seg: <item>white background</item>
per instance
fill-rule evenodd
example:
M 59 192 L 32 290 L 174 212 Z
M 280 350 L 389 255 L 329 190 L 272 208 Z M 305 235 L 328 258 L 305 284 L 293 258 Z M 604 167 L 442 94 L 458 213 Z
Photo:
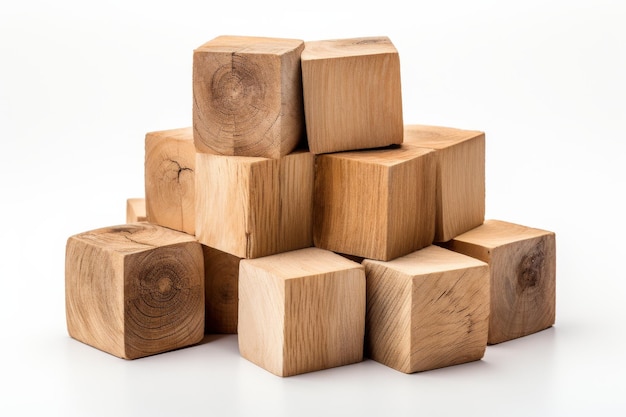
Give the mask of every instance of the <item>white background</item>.
M 1 2 L 0 10 L 0 215 L 0 290 L 0 415 L 127 416 L 254 415 L 522 416 L 625 415 L 626 281 L 623 264 L 626 85 L 626 14 L 621 1 L 523 1 L 353 2 L 325 1 L 192 2 L 60 1 Z M 408 376 L 372 361 L 288 378 L 277 377 L 239 357 L 236 336 L 215 336 L 198 346 L 134 361 L 124 361 L 69 339 L 64 323 L 64 255 L 66 239 L 72 234 L 125 222 L 125 199 L 143 196 L 143 143 L 145 132 L 190 126 L 192 49 L 216 36 L 225 34 L 280 37 L 310 40 L 388 35 L 401 55 L 404 123 L 433 124 L 487 132 L 487 216 L 553 231 L 557 234 L 557 323 L 551 330 L 488 348 L 482 361 Z

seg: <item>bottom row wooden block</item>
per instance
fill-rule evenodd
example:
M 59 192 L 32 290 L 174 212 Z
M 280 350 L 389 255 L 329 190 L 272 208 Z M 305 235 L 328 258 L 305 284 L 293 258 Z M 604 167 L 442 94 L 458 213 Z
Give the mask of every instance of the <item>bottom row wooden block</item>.
M 122 358 L 133 359 L 188 346 L 199 342 L 204 336 L 204 264 L 201 246 L 192 236 L 148 223 L 135 223 L 89 231 L 68 238 L 66 249 L 66 309 L 67 325 L 70 336 L 89 345 Z
M 532 334 L 550 327 L 555 323 L 556 301 L 556 240 L 554 232 L 544 230 L 498 220 L 486 220 L 484 224 L 460 235 L 443 245 L 447 248 L 479 259 L 490 264 L 490 316 L 488 344 L 496 344 Z
M 363 347 L 365 316 L 365 275 L 363 266 L 334 253 L 316 248 L 308 248 L 255 259 L 243 259 L 240 264 L 239 287 L 239 316 L 238 335 L 240 354 L 246 359 L 279 376 L 288 376 L 360 362 L 363 358 Z
M 489 269 L 487 264 L 476 259 L 435 246 L 430 246 L 400 258 L 385 262 L 365 259 L 363 263 L 367 276 L 366 352 L 369 357 L 401 372 L 410 373 L 434 369 L 478 360 L 483 357 L 487 345 L 489 309 Z

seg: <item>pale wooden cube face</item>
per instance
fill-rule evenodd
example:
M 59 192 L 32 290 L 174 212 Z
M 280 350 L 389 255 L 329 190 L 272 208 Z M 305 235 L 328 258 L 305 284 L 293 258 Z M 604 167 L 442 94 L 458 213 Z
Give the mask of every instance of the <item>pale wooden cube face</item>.
M 488 266 L 445 272 L 438 276 L 414 277 L 412 287 L 411 351 L 410 368 L 411 372 L 424 371 L 478 360 L 483 357 L 487 342 L 489 310 L 489 297 Z
M 488 266 L 483 262 L 440 248 L 432 246 L 389 262 L 364 260 L 367 277 L 367 299 L 366 338 L 367 354 L 373 359 L 402 372 L 409 373 L 424 371 L 478 360 L 483 357 L 487 343 L 489 308 L 489 279 Z
M 228 156 L 196 153 L 196 237 L 201 243 L 241 258 L 255 258 L 312 246 L 312 212 L 314 155 L 307 152 L 294 152 L 280 159 Z
M 122 358 L 133 359 L 184 347 L 199 342 L 204 335 L 204 265 L 200 245 L 189 236 L 169 229 L 147 224 L 134 224 L 102 229 L 74 236 L 68 239 L 66 258 L 66 304 L 68 332 L 75 339 Z
M 307 42 L 302 55 L 302 73 L 307 135 L 310 151 L 317 154 L 349 150 L 374 148 L 402 143 L 403 123 L 399 55 L 387 37 Z
M 434 236 L 435 200 L 435 165 L 432 150 L 396 148 L 383 150 L 351 152 L 329 155 L 321 155 L 317 157 L 315 184 L 314 239 L 316 246 L 341 253 L 370 259 L 389 260 L 406 254 L 431 244 Z
M 145 141 L 145 179 L 146 213 L 148 220 L 152 223 L 178 230 L 193 235 L 195 231 L 195 150 L 193 142 L 192 128 L 179 129 L 147 133 Z
M 334 254 L 323 254 L 321 249 L 312 248 L 299 251 L 304 255 L 286 260 L 284 254 L 252 260 L 241 260 L 239 283 L 239 349 L 244 358 L 279 376 L 289 376 L 358 362 L 362 360 L 365 312 L 365 278 L 363 269 L 360 265 Z M 271 258 L 275 266 L 269 269 L 264 265 L 253 262 Z M 332 265 L 322 270 L 316 268 L 327 261 Z M 313 259 L 321 253 L 323 259 Z M 318 264 L 311 267 L 311 260 Z

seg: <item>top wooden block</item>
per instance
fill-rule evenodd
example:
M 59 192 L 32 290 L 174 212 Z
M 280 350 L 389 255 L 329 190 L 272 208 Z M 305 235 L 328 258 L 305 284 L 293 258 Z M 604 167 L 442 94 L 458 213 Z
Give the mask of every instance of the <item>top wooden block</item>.
M 304 123 L 300 55 L 304 47 L 303 40 L 259 37 L 231 36 L 220 36 L 195 49 L 193 56 L 193 115 L 194 143 L 198 152 L 226 155 L 278 158 L 293 151 L 304 134 Z
M 305 118 L 308 144 L 311 152 L 317 154 L 349 150 L 368 149 L 403 143 L 403 122 L 399 54 L 387 36 L 361 38 L 315 41 L 307 42 L 301 56 Z
M 479 131 L 467 130 L 446 127 L 419 125 L 407 125 L 404 129 L 404 145 L 435 150 L 435 156 L 437 167 L 437 204 L 435 242 L 445 242 L 484 223 L 485 207 L 485 134 Z

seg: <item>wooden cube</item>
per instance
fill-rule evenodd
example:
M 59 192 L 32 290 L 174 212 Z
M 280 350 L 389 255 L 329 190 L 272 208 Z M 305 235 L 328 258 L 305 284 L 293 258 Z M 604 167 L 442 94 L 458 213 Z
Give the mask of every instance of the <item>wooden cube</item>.
M 241 258 L 202 244 L 205 266 L 205 334 L 236 334 L 238 319 L 238 287 L 239 265 Z
M 232 36 L 220 36 L 198 47 L 193 53 L 193 115 L 194 143 L 199 152 L 229 155 L 278 158 L 292 152 L 305 133 L 304 121 L 300 56 L 305 44 L 302 40 L 258 37 Z
M 239 289 L 239 350 L 243 357 L 278 376 L 288 376 L 360 362 L 363 356 L 365 309 L 365 274 L 362 266 L 334 253 L 316 248 L 307 248 L 256 259 L 243 259 L 240 264 Z
M 487 343 L 489 308 L 489 267 L 484 262 L 435 246 L 431 246 L 388 262 L 364 260 L 367 283 L 366 354 L 374 360 L 405 373 L 419 372 L 478 360 L 483 358 Z
M 435 160 L 433 150 L 402 146 L 398 147 L 373 150 L 366 150 L 318 155 L 316 164 L 314 210 L 314 245 L 321 248 L 344 254 L 385 261 L 402 256 L 429 245 L 433 242 L 435 226 Z
M 196 174 L 196 237 L 203 244 L 242 258 L 255 258 L 312 246 L 312 227 L 314 155 L 308 152 L 297 151 L 279 159 L 217 155 L 197 153 Z
M 145 200 L 144 198 L 127 198 L 126 213 L 126 223 L 144 222 L 147 221 L 146 211 Z
M 491 310 L 489 328 L 489 344 L 495 344 L 528 335 L 551 327 L 555 321 L 556 285 L 556 240 L 553 232 L 497 220 L 487 220 L 480 226 L 458 236 L 445 244 L 447 248 L 476 258 L 489 263 L 491 280 Z
M 403 142 L 403 121 L 399 54 L 388 37 L 368 37 L 362 38 L 314 41 L 306 42 L 302 57 L 302 69 L 304 104 L 307 137 L 310 151 L 316 154 L 348 150 L 353 150 L 382 147 Z
M 99 229 L 72 236 L 67 240 L 65 271 L 66 313 L 68 332 L 71 337 L 113 355 L 127 359 L 133 359 L 184 347 L 200 342 L 204 334 L 204 267 L 201 245 L 189 235 L 166 228 L 146 223 L 136 223 Z
M 417 125 L 405 125 L 404 142 L 407 144 L 434 149 L 437 162 L 437 207 L 435 241 L 442 242 L 447 241 L 460 234 L 481 225 L 484 221 L 485 211 L 485 136 L 483 132 L 435 126 Z
M 147 220 L 151 223 L 167 227 L 193 235 L 195 231 L 195 152 L 191 127 L 147 133 L 145 139 L 145 192 Z

